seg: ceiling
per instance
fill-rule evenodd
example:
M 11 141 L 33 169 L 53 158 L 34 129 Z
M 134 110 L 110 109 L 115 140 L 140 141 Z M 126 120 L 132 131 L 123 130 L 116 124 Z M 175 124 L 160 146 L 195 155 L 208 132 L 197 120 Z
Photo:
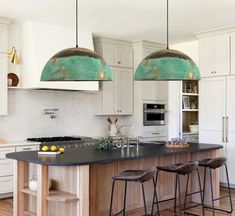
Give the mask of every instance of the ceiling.
M 84 31 L 91 31 L 96 35 L 131 40 L 144 39 L 159 42 L 165 42 L 166 32 L 166 0 L 80 0 L 79 14 L 80 20 L 80 29 Z M 235 0 L 169 0 L 170 4 L 170 43 L 175 43 L 194 39 L 193 32 L 205 30 L 220 27 L 235 25 Z M 0 0 L 0 17 L 5 17 L 14 18 L 19 22 L 30 20 L 34 20 L 63 26 L 74 27 L 75 9 L 75 0 L 43 0 L 39 1 L 33 0 Z

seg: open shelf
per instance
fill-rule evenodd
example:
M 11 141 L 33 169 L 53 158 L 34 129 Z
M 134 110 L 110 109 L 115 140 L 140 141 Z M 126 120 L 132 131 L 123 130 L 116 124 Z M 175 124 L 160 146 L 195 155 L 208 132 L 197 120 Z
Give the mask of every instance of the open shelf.
M 49 195 L 46 199 L 49 201 L 56 202 L 74 202 L 79 200 L 76 195 L 76 194 L 71 193 L 58 190 L 51 190 L 49 191 Z M 37 192 L 35 191 L 33 191 L 28 188 L 23 188 L 21 191 L 26 194 L 34 196 L 37 196 Z
M 199 96 L 199 93 L 182 93 L 183 96 Z
M 183 112 L 198 112 L 200 110 L 198 109 L 182 109 Z

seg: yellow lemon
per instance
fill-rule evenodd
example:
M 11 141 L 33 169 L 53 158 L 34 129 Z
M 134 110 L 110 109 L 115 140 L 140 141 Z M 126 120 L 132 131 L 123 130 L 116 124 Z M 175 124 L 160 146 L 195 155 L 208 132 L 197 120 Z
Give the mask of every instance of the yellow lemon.
M 48 146 L 43 146 L 42 149 L 42 151 L 48 151 L 49 150 Z
M 59 150 L 62 154 L 65 150 L 62 146 Z
M 57 147 L 55 146 L 51 146 L 51 151 L 56 151 L 57 149 Z

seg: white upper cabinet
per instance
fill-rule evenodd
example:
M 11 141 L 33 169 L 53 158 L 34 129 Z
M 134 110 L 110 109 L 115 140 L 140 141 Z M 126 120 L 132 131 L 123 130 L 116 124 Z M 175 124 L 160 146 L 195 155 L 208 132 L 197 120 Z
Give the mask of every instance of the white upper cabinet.
M 233 74 L 234 76 L 235 72 L 235 33 L 234 33 L 232 34 L 231 35 L 231 74 Z
M 99 89 L 99 85 L 97 81 L 92 82 L 72 81 L 68 82 L 64 81 L 52 82 L 44 82 L 40 81 L 41 74 L 44 67 L 48 60 L 54 55 L 58 52 L 66 48 L 75 47 L 75 30 L 42 23 L 38 22 L 28 22 L 20 25 L 20 46 L 22 62 L 21 67 L 21 73 L 22 87 L 27 88 L 39 88 L 50 89 L 73 90 L 90 90 L 96 91 Z M 94 49 L 93 44 L 92 34 L 88 32 L 79 32 L 79 46 L 93 50 Z
M 8 97 L 7 80 L 7 58 L 6 53 L 0 53 L 0 93 L 0 115 L 7 115 L 8 101 Z
M 199 58 L 200 70 L 203 78 L 204 77 L 211 77 L 216 76 L 229 75 L 230 73 L 230 35 L 225 34 L 227 35 L 222 35 L 211 37 L 201 38 L 199 41 Z
M 130 44 L 129 42 L 124 41 L 120 41 L 112 39 L 104 38 L 95 38 L 94 40 L 95 48 L 96 52 L 97 52 L 101 55 L 102 55 L 105 60 L 110 66 L 121 67 L 133 68 L 133 49 Z
M 95 38 L 95 51 L 103 56 L 104 60 L 109 64 L 111 69 L 113 73 L 113 81 L 101 82 L 101 90 L 98 94 L 97 101 L 98 106 L 96 114 L 100 115 L 133 115 L 133 50 L 130 42 L 123 41 L 117 40 L 104 38 Z
M 118 75 L 118 112 L 122 114 L 123 115 L 129 115 L 133 113 L 133 70 L 128 68 L 119 68 Z
M 0 18 L 0 115 L 7 115 L 8 113 L 8 93 L 7 74 L 8 70 L 7 63 L 7 58 L 8 38 L 8 26 L 9 20 Z
M 142 84 L 142 99 L 145 101 L 150 101 L 163 100 L 167 100 L 168 98 L 168 83 L 165 81 L 143 81 Z M 143 59 L 150 54 L 154 52 L 156 52 L 160 50 L 159 48 L 147 47 L 143 47 Z
M 7 40 L 7 30 L 8 28 L 6 24 L 1 24 L 0 25 L 0 52 L 7 52 L 7 45 L 8 47 Z M 1 23 L 1 19 L 0 22 Z

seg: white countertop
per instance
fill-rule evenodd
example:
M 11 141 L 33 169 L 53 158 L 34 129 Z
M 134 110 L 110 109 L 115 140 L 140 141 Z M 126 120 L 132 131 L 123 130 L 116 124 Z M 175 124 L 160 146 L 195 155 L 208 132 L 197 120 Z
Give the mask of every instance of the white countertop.
M 3 140 L 7 142 L 5 143 L 0 142 L 0 148 L 3 147 L 8 147 L 19 146 L 34 145 L 38 145 L 41 143 L 39 142 L 30 141 L 24 140 Z

